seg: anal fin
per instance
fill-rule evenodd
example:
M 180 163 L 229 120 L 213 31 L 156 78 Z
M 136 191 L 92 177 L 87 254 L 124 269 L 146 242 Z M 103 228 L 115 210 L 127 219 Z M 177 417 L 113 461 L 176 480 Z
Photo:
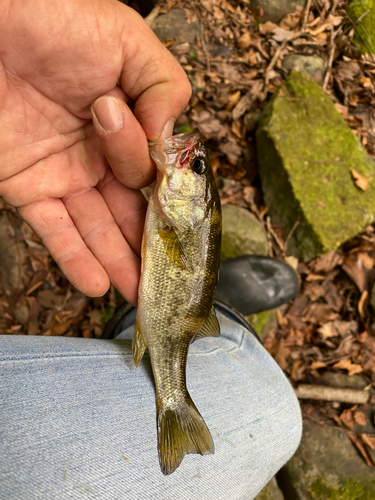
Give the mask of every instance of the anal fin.
M 213 337 L 220 337 L 220 326 L 213 306 L 204 324 L 195 336 L 193 341 L 206 337 L 212 336 Z
M 138 366 L 143 356 L 147 346 L 144 340 L 142 332 L 140 326 L 137 316 L 135 323 L 132 343 L 132 347 L 133 361 L 136 367 Z

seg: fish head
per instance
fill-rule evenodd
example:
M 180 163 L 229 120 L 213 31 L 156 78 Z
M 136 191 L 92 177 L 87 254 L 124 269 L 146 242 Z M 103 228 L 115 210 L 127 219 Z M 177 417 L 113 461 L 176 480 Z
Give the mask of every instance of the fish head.
M 199 130 L 197 128 L 189 132 L 172 136 L 150 145 L 150 153 L 157 166 L 157 180 L 154 195 L 154 202 L 160 216 L 167 224 L 177 228 L 197 227 L 206 218 L 213 192 L 217 192 L 208 153 L 201 138 Z

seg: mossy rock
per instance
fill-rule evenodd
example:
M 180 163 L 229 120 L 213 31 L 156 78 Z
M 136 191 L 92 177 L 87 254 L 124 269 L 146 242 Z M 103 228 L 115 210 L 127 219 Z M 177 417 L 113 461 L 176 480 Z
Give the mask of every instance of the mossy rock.
M 361 49 L 362 53 L 370 53 L 375 54 L 375 0 L 352 0 L 347 9 L 347 13 L 356 26 L 356 32 L 353 40 Z M 361 20 L 357 21 L 362 17 L 363 16 Z
M 245 317 L 255 330 L 261 339 L 264 340 L 273 328 L 274 330 L 277 326 L 277 316 L 276 309 L 271 309 L 273 310 L 264 311 L 257 313 L 252 314 L 245 316 Z
M 254 255 L 267 255 L 268 251 L 268 244 L 267 237 L 260 222 L 248 210 L 229 204 L 222 207 L 222 217 L 223 221 L 222 238 L 222 245 L 221 258 L 223 260 L 249 254 Z
M 306 419 L 304 423 L 304 429 L 301 444 L 293 458 L 287 463 L 279 474 L 278 479 L 286 498 L 292 498 L 296 500 L 373 500 L 375 496 L 375 478 L 373 468 L 366 465 L 345 433 L 336 427 L 323 427 Z
M 307 260 L 335 249 L 343 243 L 360 232 L 367 225 L 373 221 L 375 214 L 375 171 L 373 163 L 329 98 L 318 84 L 304 73 L 292 72 L 265 109 L 257 131 L 258 158 L 264 198 L 273 223 L 285 231 L 287 236 L 294 227 L 288 246 L 288 252 L 301 260 Z M 350 169 L 354 169 L 369 180 L 369 188 L 364 192 L 354 185 Z
M 284 500 L 284 497 L 281 491 L 278 487 L 277 482 L 275 477 L 273 477 L 267 484 L 260 493 L 256 496 L 254 500 Z

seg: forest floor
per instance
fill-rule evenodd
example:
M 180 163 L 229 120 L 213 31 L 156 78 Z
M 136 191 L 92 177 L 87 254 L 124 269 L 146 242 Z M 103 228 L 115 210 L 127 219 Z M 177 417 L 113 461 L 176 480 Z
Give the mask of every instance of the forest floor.
M 256 155 L 255 131 L 261 111 L 289 74 L 283 66 L 284 57 L 291 53 L 317 56 L 325 62 L 326 71 L 315 76 L 371 157 L 375 157 L 375 59 L 361 55 L 352 43 L 355 27 L 345 11 L 346 1 L 316 0 L 286 17 L 276 25 L 270 22 L 260 23 L 260 9 L 250 10 L 248 2 L 233 2 L 225 0 L 170 0 L 159 5 L 159 14 L 177 6 L 184 9 L 189 23 L 199 21 L 200 31 L 193 42 L 179 42 L 174 38 L 163 41 L 186 70 L 193 84 L 193 95 L 189 105 L 177 124 L 176 131 L 183 131 L 186 125 L 198 126 L 210 150 L 214 171 L 219 180 L 222 202 L 247 208 L 258 218 L 269 238 L 271 256 L 284 259 L 297 269 L 300 277 L 300 292 L 284 313 L 278 312 L 278 326 L 264 339 L 264 344 L 294 385 L 315 384 L 326 373 L 344 373 L 352 377 L 360 375 L 370 395 L 375 391 L 375 295 L 371 293 L 375 277 L 375 225 L 369 225 L 363 232 L 337 250 L 308 262 L 299 262 L 288 256 L 288 236 L 272 224 L 263 201 Z M 38 238 L 13 208 L 0 201 L 1 274 L 0 289 L 0 333 L 16 335 L 54 335 L 99 338 L 116 305 L 116 294 L 113 288 L 103 297 L 92 299 L 81 294 L 68 283 Z M 322 425 L 336 425 L 345 429 L 368 465 L 374 465 L 369 449 L 375 450 L 374 396 L 368 403 L 354 405 L 344 402 L 307 401 L 301 404 L 304 416 Z

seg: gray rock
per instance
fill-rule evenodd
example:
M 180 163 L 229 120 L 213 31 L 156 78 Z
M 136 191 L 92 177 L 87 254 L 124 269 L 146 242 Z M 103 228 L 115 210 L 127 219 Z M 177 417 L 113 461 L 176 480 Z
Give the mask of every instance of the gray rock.
M 25 305 L 21 305 L 14 310 L 15 316 L 17 320 L 21 325 L 24 325 L 28 322 L 29 318 L 29 310 L 27 306 Z
M 254 500 L 284 500 L 284 497 L 282 492 L 279 488 L 275 477 L 273 477 L 261 492 L 256 496 Z
M 263 15 L 261 18 L 261 22 L 271 21 L 277 24 L 286 14 L 294 12 L 296 6 L 305 6 L 305 0 L 251 0 L 251 7 L 254 8 L 260 6 L 263 10 Z
M 327 66 L 325 62 L 321 57 L 313 55 L 292 54 L 288 54 L 283 58 L 282 66 L 285 70 L 290 71 L 300 71 L 306 73 L 312 77 L 317 83 L 322 83 L 323 81 Z
M 302 441 L 295 455 L 284 467 L 277 477 L 286 498 L 296 500 L 321 500 L 325 499 L 346 500 L 373 500 L 375 496 L 375 485 L 373 468 L 367 466 L 358 454 L 352 443 L 345 433 L 336 427 L 323 427 L 306 419 L 304 426 Z M 375 459 L 375 452 L 370 451 L 371 456 Z
M 186 20 L 184 11 L 181 9 L 175 8 L 170 10 L 165 14 L 158 16 L 152 23 L 151 27 L 159 39 L 163 41 L 167 39 L 176 38 L 176 43 L 188 42 L 191 43 L 195 42 L 195 37 L 200 35 L 199 23 L 198 21 L 188 24 Z
M 222 260 L 248 254 L 268 255 L 268 244 L 267 237 L 259 221 L 248 210 L 229 204 L 222 207 L 223 226 L 222 245 L 222 249 L 221 256 Z
M 322 88 L 305 73 L 292 72 L 265 109 L 257 131 L 257 145 L 260 173 L 264 198 L 273 223 L 288 235 L 295 228 L 288 243 L 288 252 L 301 260 L 307 260 L 335 249 L 360 232 L 375 219 L 375 171 L 374 164 Z M 367 185 L 361 190 L 355 183 L 353 177 L 353 169 Z

